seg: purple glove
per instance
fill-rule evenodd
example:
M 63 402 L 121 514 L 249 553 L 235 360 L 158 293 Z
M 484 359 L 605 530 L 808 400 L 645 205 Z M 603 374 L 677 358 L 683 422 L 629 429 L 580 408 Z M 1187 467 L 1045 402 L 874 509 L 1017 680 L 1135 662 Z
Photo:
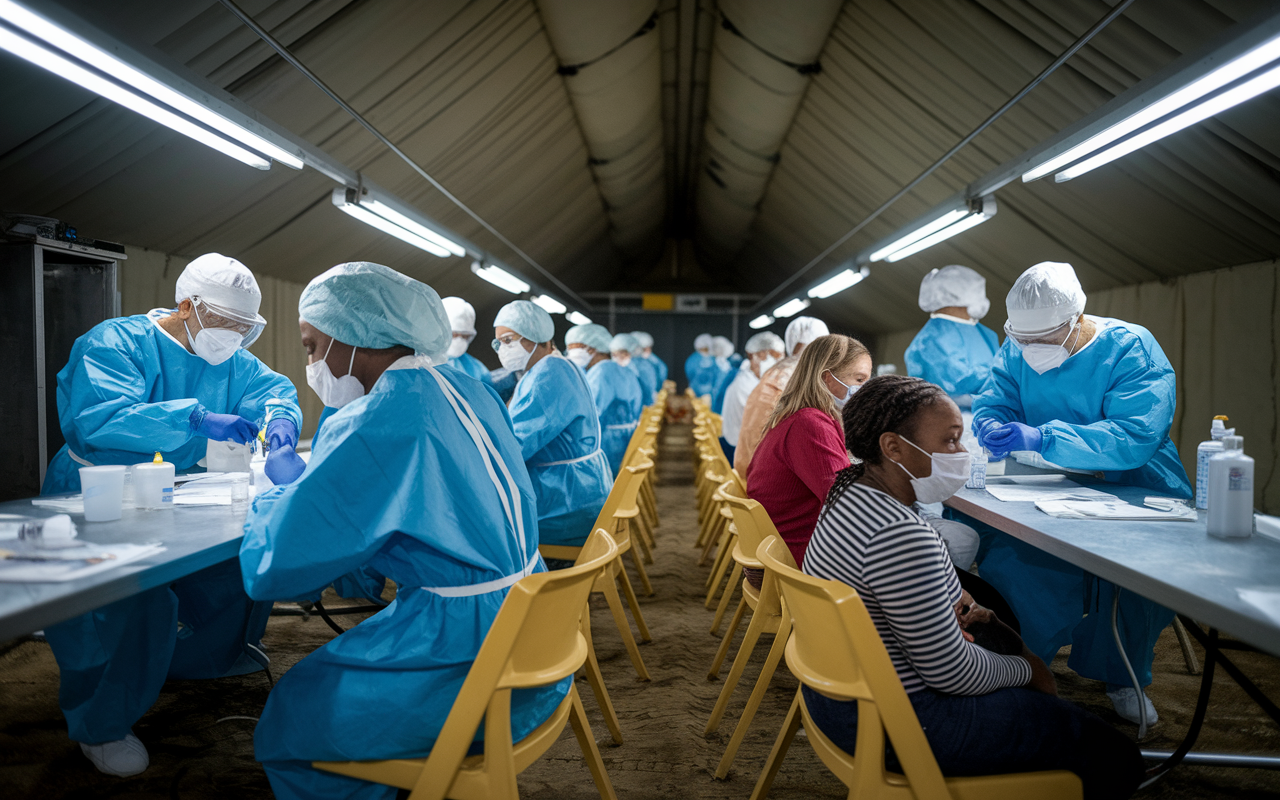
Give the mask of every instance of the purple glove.
M 294 422 L 286 418 L 277 418 L 268 422 L 266 429 L 266 439 L 270 450 L 273 451 L 286 445 L 292 448 L 296 448 L 298 437 L 298 431 Z
M 288 444 L 273 446 L 268 454 L 264 468 L 265 475 L 276 485 L 284 485 L 296 481 L 303 473 L 306 467 L 306 463 L 294 450 L 293 446 Z
M 258 434 L 258 425 L 236 414 L 225 414 L 205 412 L 195 425 L 195 432 L 212 440 L 219 441 L 230 441 L 240 444 L 244 444 L 252 440 Z M 197 417 L 197 412 L 204 410 L 198 407 L 192 416 L 194 422 Z
M 1013 451 L 1029 451 L 1040 452 L 1043 437 L 1039 429 L 1019 422 L 1010 422 L 987 434 L 986 439 L 982 443 L 992 451 L 992 456 L 998 459 L 1006 456 Z
M 974 420 L 972 426 L 974 434 L 978 439 L 980 444 L 985 445 L 985 440 L 988 435 L 1001 427 L 1003 423 L 992 417 L 983 417 Z

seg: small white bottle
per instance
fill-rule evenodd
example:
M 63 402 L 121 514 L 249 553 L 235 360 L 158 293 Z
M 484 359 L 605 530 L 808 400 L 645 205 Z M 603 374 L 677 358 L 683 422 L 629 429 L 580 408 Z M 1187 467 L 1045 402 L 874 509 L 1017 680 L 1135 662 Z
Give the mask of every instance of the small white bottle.
M 988 451 L 984 447 L 971 454 L 970 465 L 970 475 L 966 485 L 967 488 L 976 489 L 985 489 L 987 472 Z
M 1224 451 L 1209 458 L 1209 501 L 1207 530 L 1210 535 L 1220 538 L 1248 538 L 1253 532 L 1253 494 L 1254 460 L 1243 453 L 1243 438 L 1238 436 L 1225 436 L 1222 441 Z
M 1211 438 L 1199 444 L 1197 451 L 1196 490 L 1196 509 L 1208 509 L 1209 459 L 1214 455 L 1221 452 L 1223 448 L 1221 440 L 1228 435 L 1234 434 L 1234 429 L 1226 429 L 1224 423 L 1229 420 L 1227 416 L 1220 415 L 1214 417 L 1211 427 Z

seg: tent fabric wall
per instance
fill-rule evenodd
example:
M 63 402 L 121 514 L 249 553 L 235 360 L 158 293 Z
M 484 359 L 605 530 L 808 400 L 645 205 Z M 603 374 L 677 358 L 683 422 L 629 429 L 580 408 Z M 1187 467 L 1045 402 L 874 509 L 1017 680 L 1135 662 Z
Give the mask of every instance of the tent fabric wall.
M 1225 413 L 1244 440 L 1246 453 L 1256 459 L 1255 506 L 1269 513 L 1280 513 L 1280 370 L 1280 261 L 1268 261 L 1089 293 L 1086 313 L 1134 322 L 1148 328 L 1163 348 L 1178 376 L 1177 411 L 1171 433 L 1190 476 L 1194 476 L 1196 446 L 1208 437 L 1212 416 Z M 878 336 L 874 353 L 877 363 L 895 363 L 905 372 L 903 354 L 919 328 Z M 1005 315 L 1001 309 L 993 308 L 990 320 L 997 330 Z

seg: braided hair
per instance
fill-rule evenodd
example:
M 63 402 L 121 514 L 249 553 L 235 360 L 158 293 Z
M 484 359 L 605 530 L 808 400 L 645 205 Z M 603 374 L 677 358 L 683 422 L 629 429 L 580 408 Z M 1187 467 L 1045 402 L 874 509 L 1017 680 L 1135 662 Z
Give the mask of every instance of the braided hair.
M 886 375 L 870 378 L 845 406 L 842 417 L 846 447 L 858 461 L 839 472 L 826 500 L 826 506 L 830 507 L 856 480 L 865 474 L 866 464 L 881 464 L 880 436 L 886 432 L 914 434 L 916 416 L 922 409 L 947 400 L 947 394 L 938 386 L 918 378 L 896 375 Z

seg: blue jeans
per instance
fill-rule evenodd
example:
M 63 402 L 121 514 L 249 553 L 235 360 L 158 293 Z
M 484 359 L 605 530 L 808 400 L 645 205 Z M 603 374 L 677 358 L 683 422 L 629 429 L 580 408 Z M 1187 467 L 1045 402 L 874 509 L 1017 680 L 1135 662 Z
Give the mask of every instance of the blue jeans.
M 1085 800 L 1107 800 L 1131 797 L 1144 775 L 1144 764 L 1136 744 L 1101 719 L 1070 702 L 1026 688 L 1006 688 L 981 696 L 954 696 L 927 689 L 908 695 L 943 775 L 954 777 L 1066 769 L 1081 777 Z M 857 735 L 857 702 L 828 699 L 805 686 L 802 690 L 811 716 L 823 734 L 848 753 L 854 753 Z M 889 769 L 900 770 L 890 746 L 886 760 Z

